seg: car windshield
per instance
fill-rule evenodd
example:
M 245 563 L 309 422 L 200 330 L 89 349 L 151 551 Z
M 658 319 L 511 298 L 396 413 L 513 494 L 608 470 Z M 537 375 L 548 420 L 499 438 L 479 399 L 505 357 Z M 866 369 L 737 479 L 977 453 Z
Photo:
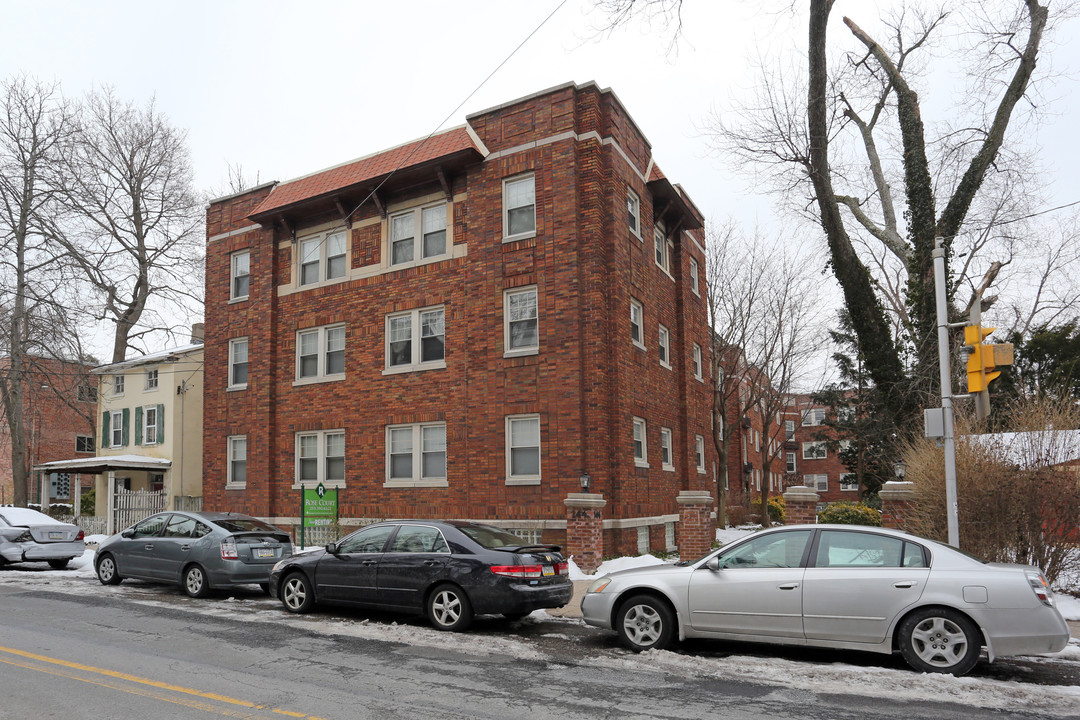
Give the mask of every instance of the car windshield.
M 459 529 L 478 544 L 487 549 L 493 549 L 507 547 L 518 547 L 529 544 L 516 535 L 496 527 L 481 525 L 460 526 Z
M 44 514 L 34 510 L 26 508 L 0 508 L 0 516 L 8 525 L 15 526 L 50 525 L 62 524 L 60 522 Z
M 279 532 L 281 531 L 277 528 L 254 518 L 238 516 L 233 517 L 221 518 L 212 520 L 212 523 L 232 533 L 249 532 Z

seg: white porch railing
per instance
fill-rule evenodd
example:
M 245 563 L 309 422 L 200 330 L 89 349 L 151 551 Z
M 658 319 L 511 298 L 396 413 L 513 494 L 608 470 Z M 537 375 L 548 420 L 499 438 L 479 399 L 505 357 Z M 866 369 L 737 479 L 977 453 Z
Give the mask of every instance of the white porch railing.
M 114 525 L 114 531 L 118 532 L 149 516 L 167 509 L 167 496 L 164 490 L 156 491 L 135 490 L 131 491 L 120 488 L 115 490 L 113 511 Z

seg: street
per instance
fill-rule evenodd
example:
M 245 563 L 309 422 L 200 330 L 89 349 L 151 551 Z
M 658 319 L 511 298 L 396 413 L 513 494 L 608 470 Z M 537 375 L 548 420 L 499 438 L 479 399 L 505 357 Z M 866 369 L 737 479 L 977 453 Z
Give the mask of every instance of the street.
M 498 617 L 484 617 L 466 634 L 436 633 L 422 619 L 344 610 L 292 617 L 254 587 L 194 601 L 175 588 L 129 581 L 108 589 L 89 577 L 58 576 L 32 566 L 0 569 L 0 718 L 142 718 L 151 714 L 186 719 L 218 716 L 248 718 L 605 718 L 941 718 L 1024 717 L 1080 717 L 1080 663 L 1074 654 L 1064 659 L 1012 658 L 978 666 L 969 678 L 917 675 L 895 657 L 698 641 L 681 645 L 678 651 L 634 655 L 618 647 L 614 636 L 585 627 L 577 618 L 559 618 L 540 612 L 517 624 Z

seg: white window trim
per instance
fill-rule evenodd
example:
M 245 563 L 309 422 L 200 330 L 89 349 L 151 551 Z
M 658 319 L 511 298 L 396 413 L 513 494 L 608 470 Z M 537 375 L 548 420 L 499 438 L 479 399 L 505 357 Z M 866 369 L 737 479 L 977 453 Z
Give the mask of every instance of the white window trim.
M 827 441 L 808 441 L 802 443 L 802 459 L 807 460 L 820 460 L 827 459 L 828 456 Z M 819 447 L 824 449 L 824 454 L 820 455 L 815 454 L 811 455 L 806 454 L 808 451 Z
M 662 470 L 674 472 L 675 468 L 673 462 L 674 452 L 673 434 L 671 428 L 661 427 L 661 448 Z M 665 450 L 665 440 L 666 442 L 667 459 L 664 458 Z
M 704 437 L 701 435 L 695 435 L 695 455 L 696 467 L 698 474 L 706 474 L 705 461 L 705 450 Z
M 451 258 L 453 254 L 452 219 L 452 204 L 445 201 L 427 203 L 391 213 L 386 219 L 385 247 L 383 255 L 386 269 L 392 271 L 443 261 Z M 425 258 L 421 257 L 423 248 L 423 211 L 431 208 L 443 206 L 446 212 L 445 245 L 443 253 Z M 393 264 L 392 259 L 393 233 L 393 218 L 414 214 L 413 261 Z
M 630 301 L 631 307 L 631 336 L 632 344 L 640 349 L 645 350 L 646 346 L 644 342 L 645 334 L 645 322 L 643 304 L 632 297 Z M 633 308 L 636 307 L 639 313 L 640 322 L 639 329 L 640 340 L 633 339 Z
M 667 327 L 662 324 L 658 324 L 658 341 L 660 360 L 660 365 L 665 368 L 670 370 L 672 369 L 671 360 L 671 334 Z M 664 359 L 665 355 L 667 359 Z
M 250 342 L 248 337 L 237 338 L 230 339 L 229 344 L 229 349 L 227 373 L 227 391 L 236 391 L 245 389 L 249 386 L 247 382 L 240 384 L 233 384 L 233 367 L 235 363 L 234 347 L 241 342 L 247 343 L 248 351 L 248 376 L 250 380 Z
M 448 477 L 436 478 L 422 478 L 423 449 L 423 428 L 434 427 L 443 427 L 445 436 L 446 422 L 421 423 L 390 425 L 386 426 L 384 437 L 384 488 L 407 488 L 448 487 Z M 391 430 L 411 429 L 413 436 L 413 475 L 411 479 L 391 478 Z M 445 450 L 447 473 L 449 468 L 449 442 Z
M 691 289 L 696 296 L 700 297 L 700 291 L 699 287 L 700 279 L 700 272 L 699 265 L 694 257 L 689 257 L 689 270 Z
M 250 271 L 251 253 L 250 248 L 232 253 L 230 257 L 229 289 L 230 303 L 245 301 L 249 299 L 250 293 L 250 289 L 251 275 Z M 235 288 L 235 281 L 239 276 L 236 272 L 237 259 L 244 255 L 248 256 L 248 294 L 242 295 L 233 295 Z
M 123 447 L 123 410 L 112 410 L 110 413 L 110 427 L 109 448 Z M 120 439 L 119 443 L 115 442 L 115 438 L 119 428 Z
M 806 486 L 821 492 L 828 492 L 828 473 L 812 473 L 810 474 L 804 475 L 804 482 Z M 825 486 L 823 489 L 819 483 L 819 478 L 823 478 Z
M 840 491 L 845 492 L 858 492 L 858 486 L 857 473 L 841 473 L 839 481 L 840 485 L 839 486 Z M 850 487 L 845 487 L 845 478 L 851 478 L 853 482 L 847 483 Z
M 142 426 L 141 433 L 143 446 L 159 445 L 162 444 L 162 440 L 159 436 L 158 429 L 160 422 L 158 415 L 158 404 L 146 405 L 141 407 L 142 413 Z M 148 430 L 153 426 L 154 436 L 154 442 L 148 441 Z M 152 426 L 149 422 L 150 411 L 153 411 L 154 417 L 154 422 Z
M 430 370 L 443 369 L 447 367 L 445 358 L 446 350 L 446 317 L 444 305 L 435 305 L 402 312 L 392 313 L 385 316 L 384 325 L 384 364 L 383 375 L 389 375 Z M 443 310 L 444 316 L 443 324 L 444 328 L 443 339 L 443 359 L 424 362 L 420 361 L 421 353 L 421 327 L 420 318 L 421 314 L 435 310 Z M 392 319 L 407 316 L 411 317 L 411 329 L 412 361 L 407 365 L 390 366 L 390 324 Z
M 540 309 L 538 286 L 532 285 L 503 290 L 503 323 L 504 333 L 503 358 L 538 355 L 540 342 L 540 325 L 539 321 Z M 510 320 L 509 313 L 510 295 L 523 294 L 531 292 L 536 296 L 537 316 L 537 345 L 533 347 L 525 347 L 510 350 Z
M 543 471 L 543 449 L 542 424 L 539 413 L 532 414 L 512 415 L 505 417 L 504 424 L 505 467 L 506 485 L 540 485 Z M 538 450 L 538 465 L 539 473 L 535 475 L 512 475 L 511 452 L 511 420 L 536 419 L 540 432 L 540 444 Z
M 345 430 L 341 428 L 318 431 L 298 431 L 294 433 L 294 483 L 291 489 L 300 489 L 301 485 L 300 472 L 300 437 L 305 436 L 317 436 L 317 472 L 312 489 L 321 482 L 326 488 L 346 488 L 346 480 L 327 480 L 325 467 L 326 463 L 325 444 L 327 435 L 341 434 L 345 436 Z M 346 466 L 345 478 L 347 478 L 347 464 Z M 345 457 L 347 463 L 347 449 Z
M 245 455 L 244 462 L 246 467 L 248 455 L 247 450 L 247 439 L 246 435 L 235 435 L 226 437 L 226 470 L 227 474 L 226 481 L 226 489 L 246 489 L 246 480 L 243 482 L 235 482 L 233 479 L 233 444 L 234 440 L 243 439 L 245 446 Z
M 638 457 L 635 452 L 634 459 L 635 467 L 650 468 L 648 461 L 647 434 L 647 423 L 645 419 L 635 416 L 633 418 L 633 426 L 632 441 L 636 443 L 636 430 L 640 425 L 641 429 L 641 434 L 642 456 Z
M 160 373 L 158 368 L 146 370 L 144 374 L 144 392 L 153 392 L 158 390 L 160 386 Z M 151 387 L 151 375 L 153 378 L 154 385 Z
M 785 441 L 791 442 L 795 441 L 795 435 L 796 429 L 794 420 L 785 420 L 784 423 Z
M 627 200 L 631 197 L 634 199 L 635 203 L 636 228 L 629 225 L 629 204 L 627 208 L 628 227 L 632 235 L 642 242 L 644 242 L 641 230 L 641 202 L 640 197 L 633 189 L 627 186 Z
M 805 411 L 802 415 L 802 426 L 819 426 L 825 423 L 824 422 L 826 412 L 824 408 L 812 408 Z M 820 420 L 817 419 L 820 414 Z
M 293 268 L 295 275 L 293 286 L 300 291 L 343 282 L 349 279 L 352 235 L 351 231 L 336 224 L 331 228 L 298 238 L 295 245 Z M 328 237 L 343 232 L 345 236 L 345 266 L 343 276 L 330 279 L 325 278 L 328 266 L 327 245 Z M 312 283 L 302 284 L 303 247 L 306 242 L 319 240 L 319 271 L 318 280 Z
M 660 224 L 654 227 L 654 262 L 664 274 L 674 281 L 671 266 L 674 253 L 674 242 L 668 237 L 666 232 Z M 656 245 L 662 243 L 664 263 L 656 262 Z
M 297 330 L 295 336 L 294 373 L 294 379 L 292 383 L 294 387 L 312 384 L 341 381 L 347 377 L 345 372 L 328 375 L 325 372 L 327 337 L 327 330 L 338 328 L 345 328 L 344 323 L 336 323 L 330 325 L 311 327 Z M 317 373 L 314 377 L 300 378 L 301 348 L 301 334 L 308 333 L 318 331 Z
M 126 381 L 123 373 L 111 375 L 113 387 L 112 397 L 118 397 L 123 396 L 125 392 Z
M 703 355 L 701 346 L 695 342 L 693 345 L 693 367 L 695 381 L 704 382 L 703 369 Z
M 797 453 L 790 451 L 785 451 L 785 473 L 797 473 L 798 471 Z M 788 464 L 790 459 L 790 465 Z
M 538 216 L 536 200 L 536 182 L 534 173 L 525 173 L 503 179 L 502 188 L 502 242 L 506 243 L 534 237 L 537 235 L 538 221 Z M 509 234 L 509 207 L 507 201 L 507 185 L 527 179 L 531 178 L 533 182 L 533 211 L 534 217 L 533 230 L 513 235 Z

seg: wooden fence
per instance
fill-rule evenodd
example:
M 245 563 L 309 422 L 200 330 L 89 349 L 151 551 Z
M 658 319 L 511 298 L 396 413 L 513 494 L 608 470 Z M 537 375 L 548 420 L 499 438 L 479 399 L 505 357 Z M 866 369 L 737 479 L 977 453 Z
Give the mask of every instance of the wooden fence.
M 149 516 L 167 509 L 167 496 L 164 490 L 154 491 L 116 489 L 114 496 L 114 505 L 113 509 L 114 529 L 118 532 Z

